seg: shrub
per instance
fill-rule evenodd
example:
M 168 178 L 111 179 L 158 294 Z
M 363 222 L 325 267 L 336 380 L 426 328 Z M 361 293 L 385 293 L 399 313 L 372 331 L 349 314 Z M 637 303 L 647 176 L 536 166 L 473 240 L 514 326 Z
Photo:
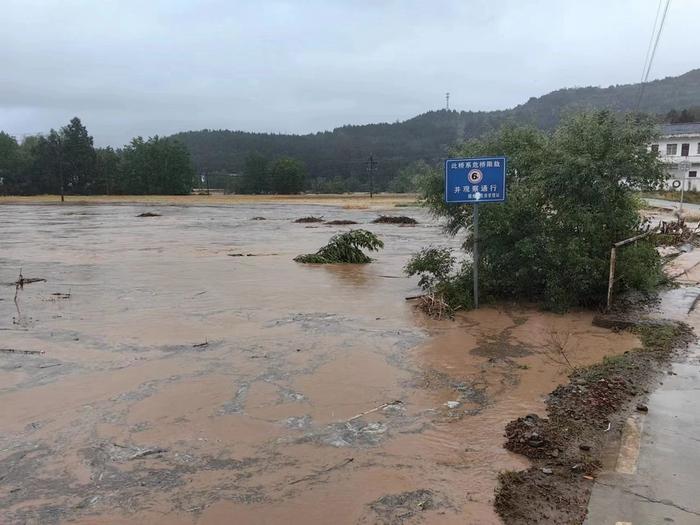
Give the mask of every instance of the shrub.
M 302 263 L 320 264 L 343 263 L 368 263 L 373 260 L 361 250 L 377 251 L 384 246 L 383 242 L 379 239 L 371 232 L 361 229 L 357 229 L 335 235 L 330 240 L 328 244 L 313 254 L 309 254 L 297 256 L 294 261 Z
M 550 135 L 532 129 L 507 127 L 494 134 L 463 144 L 452 151 L 454 156 L 506 155 L 509 159 L 507 176 L 508 200 L 501 204 L 480 204 L 480 287 L 485 298 L 501 299 L 510 298 L 540 301 L 553 310 L 564 310 L 573 306 L 595 306 L 603 303 L 606 297 L 610 247 L 613 243 L 639 234 L 640 224 L 638 190 L 654 187 L 664 179 L 663 169 L 655 154 L 646 149 L 656 133 L 652 121 L 617 116 L 605 110 L 570 116 Z M 470 251 L 473 244 L 471 223 L 472 211 L 471 205 L 447 205 L 443 200 L 444 182 L 443 173 L 434 172 L 422 180 L 423 201 L 435 215 L 444 219 L 446 231 L 453 235 L 464 234 L 464 250 Z M 622 252 L 618 265 L 617 289 L 648 289 L 660 280 L 659 257 L 647 242 Z M 465 287 L 444 284 L 446 298 Z M 464 277 L 471 270 L 463 268 L 446 279 L 451 282 L 458 276 Z M 470 298 L 456 298 L 455 305 L 470 303 Z

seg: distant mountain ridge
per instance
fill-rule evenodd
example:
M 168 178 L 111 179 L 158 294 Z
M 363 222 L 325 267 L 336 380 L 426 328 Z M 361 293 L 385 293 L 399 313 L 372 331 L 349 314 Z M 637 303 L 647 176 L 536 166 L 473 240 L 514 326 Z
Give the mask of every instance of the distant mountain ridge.
M 187 145 L 197 169 L 212 172 L 240 172 L 248 155 L 254 151 L 270 159 L 289 155 L 306 163 L 312 181 L 349 181 L 350 189 L 360 189 L 366 185 L 365 161 L 371 153 L 379 165 L 374 178 L 378 188 L 384 188 L 401 167 L 420 159 L 432 164 L 443 158 L 449 146 L 459 141 L 475 137 L 509 123 L 532 125 L 542 129 L 552 129 L 566 112 L 584 109 L 609 109 L 622 112 L 635 110 L 640 90 L 640 84 L 625 84 L 605 88 L 593 87 L 563 88 L 530 100 L 511 109 L 492 111 L 466 111 L 446 110 L 430 111 L 402 122 L 342 126 L 331 131 L 302 135 L 291 135 L 222 130 L 208 130 L 181 132 L 172 136 Z M 673 109 L 681 109 L 700 105 L 700 68 L 681 75 L 652 81 L 646 84 L 639 110 L 655 114 L 664 114 Z

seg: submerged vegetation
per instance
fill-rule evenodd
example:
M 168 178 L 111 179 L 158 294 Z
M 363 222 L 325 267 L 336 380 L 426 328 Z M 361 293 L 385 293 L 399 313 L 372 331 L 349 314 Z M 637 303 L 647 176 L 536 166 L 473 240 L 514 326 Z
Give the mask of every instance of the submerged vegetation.
M 293 221 L 296 223 L 319 223 L 324 221 L 325 220 L 321 217 L 311 216 L 305 216 L 307 217 L 302 217 L 295 220 Z
M 507 127 L 490 136 L 463 144 L 452 152 L 454 156 L 504 155 L 508 157 L 508 199 L 504 204 L 480 204 L 480 285 L 484 300 L 510 298 L 542 302 L 549 308 L 560 311 L 575 306 L 595 307 L 605 301 L 608 278 L 609 254 L 612 243 L 635 236 L 640 230 L 638 190 L 656 187 L 665 179 L 662 166 L 655 154 L 647 149 L 655 134 L 654 122 L 629 116 L 621 117 L 605 110 L 570 116 L 551 135 L 529 128 Z M 465 308 L 472 304 L 472 262 L 448 266 L 445 254 L 435 251 L 424 251 L 414 256 L 405 269 L 409 275 L 431 276 L 422 279 L 421 285 L 427 293 L 439 294 L 452 309 Z M 652 242 L 644 240 L 622 250 L 615 285 L 618 292 L 628 289 L 651 290 L 661 281 L 659 258 Z M 434 172 L 422 181 L 424 202 L 435 215 L 446 219 L 446 230 L 453 235 L 464 235 L 463 248 L 470 253 L 473 244 L 472 209 L 470 205 L 446 205 L 443 199 L 444 182 L 442 173 Z
M 382 215 L 372 221 L 372 223 L 381 224 L 393 224 L 410 225 L 414 225 L 418 223 L 415 219 L 407 216 L 396 216 Z
M 330 239 L 328 244 L 313 254 L 309 254 L 297 256 L 294 261 L 302 263 L 319 264 L 347 263 L 362 264 L 372 262 L 371 258 L 365 254 L 362 250 L 377 251 L 384 246 L 383 242 L 379 239 L 371 232 L 362 229 L 358 229 L 335 235 Z

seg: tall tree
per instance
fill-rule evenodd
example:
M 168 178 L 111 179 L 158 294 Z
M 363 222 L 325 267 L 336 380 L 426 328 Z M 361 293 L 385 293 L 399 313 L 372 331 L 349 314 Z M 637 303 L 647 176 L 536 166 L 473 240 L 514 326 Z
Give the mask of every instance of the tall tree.
M 304 166 L 299 161 L 289 158 L 283 158 L 274 162 L 270 171 L 270 188 L 273 193 L 282 194 L 293 194 L 300 193 L 304 188 L 306 173 Z
M 267 159 L 260 154 L 256 153 L 251 153 L 246 157 L 243 172 L 241 187 L 241 192 L 253 194 L 265 193 L 269 191 L 268 174 L 268 166 Z
M 21 150 L 19 145 L 14 137 L 4 132 L 0 132 L 0 194 L 4 194 L 17 193 L 21 180 L 22 171 L 23 167 Z
M 70 193 L 85 194 L 90 193 L 96 177 L 97 160 L 92 137 L 88 134 L 87 130 L 78 117 L 74 117 L 67 126 L 61 128 L 60 137 L 61 141 L 60 148 L 60 160 L 65 187 Z
M 188 151 L 180 142 L 155 136 L 146 141 L 141 137 L 136 138 L 122 151 L 121 178 L 118 189 L 119 193 L 134 194 L 186 194 L 190 192 L 194 184 L 195 174 Z
M 105 148 L 100 148 L 96 150 L 96 174 L 95 181 L 91 188 L 94 193 L 109 195 L 116 191 L 118 182 L 120 165 L 120 158 L 118 152 L 109 146 Z

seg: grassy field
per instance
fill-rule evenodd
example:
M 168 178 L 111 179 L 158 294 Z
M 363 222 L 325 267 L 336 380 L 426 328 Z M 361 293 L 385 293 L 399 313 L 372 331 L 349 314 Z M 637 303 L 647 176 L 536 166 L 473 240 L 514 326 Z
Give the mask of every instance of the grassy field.
M 336 206 L 352 209 L 382 208 L 403 207 L 415 204 L 418 197 L 414 194 L 379 194 L 371 198 L 366 194 L 305 194 L 303 195 L 151 195 L 66 196 L 64 204 L 84 204 L 89 205 L 112 204 L 192 205 L 200 206 L 211 205 L 232 205 L 258 203 L 313 204 Z M 52 195 L 40 195 L 36 196 L 0 196 L 0 204 L 60 204 L 60 196 Z

